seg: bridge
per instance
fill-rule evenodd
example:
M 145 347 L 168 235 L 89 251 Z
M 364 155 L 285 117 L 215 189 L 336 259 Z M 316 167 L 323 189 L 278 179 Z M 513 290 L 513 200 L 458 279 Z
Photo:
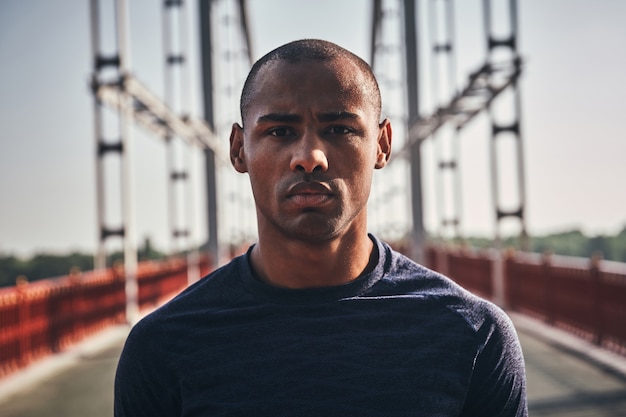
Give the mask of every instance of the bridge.
M 259 5 L 241 0 L 162 1 L 159 14 L 161 57 L 163 86 L 142 79 L 141 68 L 135 66 L 132 30 L 138 23 L 132 4 L 92 0 L 88 12 L 91 56 L 82 57 L 92 65 L 88 88 L 92 102 L 97 234 L 94 271 L 74 272 L 65 277 L 18 285 L 0 290 L 0 409 L 3 415 L 97 415 L 96 409 L 110 414 L 110 385 L 116 359 L 128 325 L 246 247 L 255 237 L 254 203 L 246 179 L 229 168 L 225 147 L 231 122 L 238 120 L 238 93 L 252 61 L 259 56 L 253 48 L 254 29 L 249 19 Z M 375 0 L 362 3 L 370 22 L 366 57 L 381 83 L 385 114 L 394 122 L 394 162 L 376 175 L 369 206 L 371 231 L 415 259 L 452 277 L 469 289 L 496 302 L 510 312 L 518 329 L 527 358 L 530 404 L 535 415 L 626 415 L 626 327 L 626 265 L 598 259 L 579 259 L 529 253 L 527 192 L 522 77 L 531 65 L 519 51 L 520 39 L 517 1 L 487 0 L 472 5 L 483 53 L 474 53 L 471 66 L 459 68 L 461 51 L 455 36 L 457 12 L 453 0 Z M 136 148 L 143 141 L 164 148 L 167 244 L 170 258 L 164 261 L 138 262 L 137 255 L 138 218 L 151 215 L 140 210 L 141 191 L 136 188 L 135 168 L 143 162 Z M 468 184 L 463 178 L 461 149 L 478 134 L 487 139 L 489 202 L 464 201 Z M 493 221 L 491 250 L 479 250 L 449 243 L 462 241 L 468 227 L 467 206 L 485 207 Z M 518 235 L 518 253 L 502 247 L 505 234 Z M 113 265 L 108 255 L 117 245 L 124 251 L 123 263 Z M 88 398 L 87 403 L 57 403 L 50 398 Z M 196 42 L 191 42 L 189 28 L 196 25 Z M 192 62 L 202 69 L 194 80 Z M 476 133 L 476 120 L 487 127 Z M 58 389 L 44 390 L 48 380 Z M 39 406 L 33 397 L 40 397 L 45 405 Z
M 130 326 L 123 324 L 125 309 L 123 279 L 112 271 L 107 274 L 94 272 L 72 282 L 48 283 L 48 289 L 22 289 L 21 297 L 28 299 L 21 304 L 37 315 L 12 325 L 4 321 L 0 346 L 3 360 L 0 377 L 0 409 L 5 417 L 83 416 L 103 417 L 112 415 L 113 397 L 113 380 L 118 357 Z M 626 416 L 626 358 L 623 354 L 624 344 L 616 350 L 614 332 L 601 334 L 596 331 L 612 324 L 623 337 L 623 327 L 619 319 L 603 317 L 601 323 L 596 323 L 584 309 L 574 317 L 568 317 L 567 308 L 561 309 L 572 295 L 565 295 L 553 306 L 540 294 L 538 298 L 522 296 L 515 301 L 517 308 L 509 311 L 520 337 L 527 369 L 529 408 L 532 416 Z M 185 260 L 157 265 L 142 264 L 139 269 L 140 306 L 145 314 L 187 283 Z M 495 260 L 485 254 L 442 253 L 438 251 L 429 253 L 441 262 L 450 262 L 448 267 L 459 262 L 473 272 L 463 277 L 465 286 L 484 281 L 476 287 L 476 291 L 486 296 L 484 283 L 487 270 Z M 564 279 L 564 267 L 539 262 L 539 268 L 551 270 L 542 280 Z M 580 276 L 610 273 L 587 267 L 575 271 L 569 266 L 570 281 L 586 280 Z M 7 293 L 0 294 L 1 317 L 6 317 Z M 508 259 L 508 269 L 527 266 L 519 260 Z M 96 286 L 117 287 L 106 296 L 104 289 L 93 291 Z M 56 307 L 53 314 L 43 307 L 48 303 Z M 58 289 L 59 285 L 74 286 L 74 290 Z M 11 346 L 11 334 L 19 340 Z M 7 359 L 13 359 L 14 367 L 9 367 Z M 86 297 L 99 297 L 87 303 Z M 624 270 L 622 265 L 621 279 L 623 286 Z M 24 367 L 31 360 L 31 366 Z
M 168 206 L 172 250 L 184 248 L 191 257 L 198 257 L 197 227 L 189 200 L 192 152 L 203 154 L 206 209 L 206 239 L 209 256 L 216 265 L 224 254 L 223 244 L 238 245 L 254 238 L 254 211 L 251 197 L 243 179 L 230 168 L 225 143 L 217 138 L 228 136 L 228 129 L 236 116 L 237 100 L 237 93 L 252 62 L 251 36 L 245 2 L 198 2 L 202 72 L 203 116 L 196 117 L 185 108 L 185 86 L 188 57 L 185 42 L 186 16 L 183 1 L 164 2 L 163 16 L 164 90 L 162 98 L 152 92 L 131 70 L 128 8 L 125 2 L 117 2 L 116 7 L 95 1 L 91 5 L 92 79 L 96 157 L 96 188 L 99 237 L 95 266 L 99 269 L 106 266 L 106 244 L 113 238 L 123 240 L 128 317 L 137 316 L 135 271 L 137 267 L 136 210 L 133 176 L 133 126 L 140 126 L 168 148 Z M 432 3 L 430 24 L 432 49 L 432 109 L 430 115 L 422 112 L 419 80 L 418 13 L 415 1 L 397 2 L 373 1 L 371 5 L 371 34 L 369 59 L 380 83 L 383 96 L 396 98 L 385 102 L 383 112 L 396 121 L 394 145 L 397 151 L 389 166 L 375 179 L 369 207 L 371 231 L 388 241 L 402 242 L 406 252 L 419 262 L 423 260 L 426 235 L 424 218 L 423 143 L 429 138 L 439 149 L 438 213 L 440 218 L 437 236 L 460 237 L 461 225 L 458 150 L 461 132 L 479 113 L 488 113 L 490 120 L 493 210 L 496 223 L 494 241 L 497 247 L 501 239 L 501 224 L 510 219 L 516 219 L 521 248 L 527 247 L 523 144 L 518 80 L 523 68 L 523 61 L 517 49 L 517 7 L 514 1 L 503 11 L 495 12 L 491 1 L 485 2 L 483 8 L 486 55 L 478 68 L 468 74 L 462 85 L 456 83 L 452 12 L 453 2 Z M 112 193 L 107 186 L 111 173 L 106 162 L 112 158 L 119 161 L 120 190 Z M 114 50 L 105 49 L 107 12 L 113 16 Z M 110 200 L 119 201 L 119 217 L 112 222 Z M 502 190 L 515 190 L 512 202 L 504 199 Z M 507 158 L 498 144 L 512 142 Z M 500 32 L 496 21 L 506 21 L 505 33 Z M 505 176 L 514 180 L 503 185 L 499 179 Z M 497 117 L 496 113 L 505 113 L 507 118 Z M 509 175 L 500 173 L 506 166 Z M 109 108 L 116 113 L 107 117 Z

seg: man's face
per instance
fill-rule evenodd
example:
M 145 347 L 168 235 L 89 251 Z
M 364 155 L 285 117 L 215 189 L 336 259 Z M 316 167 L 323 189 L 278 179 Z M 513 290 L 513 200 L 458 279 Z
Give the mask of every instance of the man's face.
M 390 151 L 391 129 L 387 121 L 379 125 L 378 112 L 367 95 L 366 80 L 357 66 L 346 60 L 336 60 L 329 62 L 313 62 L 291 63 L 276 61 L 266 64 L 258 74 L 254 84 L 254 93 L 244 117 L 244 130 L 235 125 L 231 137 L 231 158 L 236 169 L 241 172 L 248 172 L 255 200 L 260 234 L 312 242 L 321 242 L 349 233 L 359 233 L 367 230 L 366 206 L 370 190 L 373 170 L 384 166 Z

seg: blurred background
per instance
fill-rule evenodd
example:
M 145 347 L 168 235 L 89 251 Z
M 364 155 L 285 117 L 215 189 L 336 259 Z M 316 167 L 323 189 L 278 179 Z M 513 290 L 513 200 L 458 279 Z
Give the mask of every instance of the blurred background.
M 376 173 L 369 205 L 371 231 L 405 252 L 515 313 L 527 358 L 534 415 L 598 415 L 598 403 L 613 407 L 603 415 L 626 415 L 624 372 L 601 364 L 605 360 L 571 352 L 610 351 L 612 364 L 624 363 L 626 306 L 626 163 L 626 129 L 621 116 L 626 96 L 626 2 L 619 0 L 420 0 L 332 0 L 302 1 L 272 0 L 30 1 L 0 0 L 0 288 L 0 319 L 2 326 L 0 378 L 26 366 L 34 358 L 62 350 L 114 323 L 132 321 L 120 279 L 140 284 L 138 308 L 144 312 L 256 240 L 255 210 L 246 175 L 236 174 L 224 157 L 232 123 L 239 122 L 238 98 L 250 64 L 271 50 L 294 39 L 319 38 L 337 43 L 371 63 L 383 93 L 383 114 L 394 126 L 392 164 Z M 37 325 L 18 319 L 19 304 L 7 301 L 38 294 L 61 294 L 60 285 L 69 285 L 62 296 L 42 295 Z M 111 379 L 120 339 L 102 352 L 103 376 Z M 171 281 L 164 294 L 147 289 L 158 274 Z M 105 283 L 89 295 L 78 287 L 99 280 Z M 557 327 L 575 335 L 573 345 L 562 343 Z M 11 415 L 25 415 L 23 409 L 2 404 Z M 60 276 L 70 284 L 43 280 L 38 288 L 32 282 Z M 97 304 L 101 316 L 80 309 Z M 506 247 L 525 250 L 513 259 Z M 62 299 L 74 306 L 79 310 L 62 310 Z M 54 343 L 41 341 L 54 332 Z M 106 379 L 97 389 L 109 390 Z
M 518 51 L 524 63 L 520 78 L 521 124 L 527 200 L 525 216 L 529 234 L 535 236 L 578 230 L 588 237 L 617 235 L 626 226 L 626 193 L 621 183 L 626 173 L 626 130 L 620 116 L 626 94 L 626 55 L 621 52 L 626 42 L 626 4 L 618 0 L 527 0 L 518 2 Z M 39 252 L 95 251 L 97 243 L 94 116 L 90 78 L 93 71 L 89 1 L 0 1 L 0 66 L 0 254 L 27 257 Z M 294 39 L 312 37 L 334 41 L 371 62 L 372 8 L 369 0 L 298 2 L 271 0 L 249 0 L 247 4 L 251 55 L 255 60 L 273 48 Z M 149 239 L 153 247 L 166 252 L 172 247 L 168 221 L 167 160 L 165 143 L 135 127 L 132 166 L 137 240 Z M 489 155 L 490 125 L 486 111 L 481 113 L 461 131 L 459 158 L 462 235 L 493 238 L 495 228 Z M 218 138 L 226 145 L 231 123 L 238 120 L 237 100 L 249 63 L 224 54 L 245 49 L 238 39 L 235 6 L 226 2 L 214 5 L 220 25 L 215 36 L 215 76 L 216 130 Z M 156 96 L 164 98 L 165 80 L 163 20 L 160 1 L 130 2 L 128 9 L 130 71 Z M 482 66 L 487 58 L 482 1 L 470 0 L 454 3 L 455 91 L 466 85 L 469 74 Z M 195 1 L 186 2 L 186 27 L 180 36 L 187 60 L 181 108 L 192 114 L 203 116 L 198 7 Z M 418 3 L 419 112 L 424 117 L 450 98 L 442 91 L 438 102 L 433 99 L 433 29 L 427 25 L 433 6 L 428 0 Z M 432 140 L 425 140 L 422 158 L 425 229 L 432 235 L 440 233 Z M 220 216 L 222 240 L 254 238 L 254 209 L 232 210 L 224 203 L 219 207 L 233 216 Z M 406 100 L 381 81 L 385 104 L 396 130 L 396 150 L 402 142 L 406 121 L 402 118 Z M 190 176 L 198 190 L 195 198 L 196 240 L 206 242 L 206 203 L 203 193 L 202 158 L 194 166 L 198 173 Z M 113 12 L 105 3 L 101 5 L 102 51 L 115 52 Z M 402 48 L 402 20 L 392 18 L 399 6 L 392 1 L 383 3 L 388 12 L 387 43 Z M 376 73 L 388 75 L 404 71 L 402 60 L 393 68 L 394 60 L 379 58 Z M 116 190 L 112 191 L 109 205 L 113 224 L 119 218 Z M 394 212 L 404 222 L 407 210 L 400 199 Z M 504 188 L 514 188 L 515 182 L 503 177 Z M 232 185 L 226 181 L 221 190 L 226 197 Z M 248 191 L 245 177 L 236 190 Z M 516 235 L 515 227 L 505 228 L 504 235 Z M 400 192 L 406 190 L 406 179 L 401 179 Z M 228 221 L 236 216 L 237 227 Z M 396 227 L 410 226 L 410 220 Z

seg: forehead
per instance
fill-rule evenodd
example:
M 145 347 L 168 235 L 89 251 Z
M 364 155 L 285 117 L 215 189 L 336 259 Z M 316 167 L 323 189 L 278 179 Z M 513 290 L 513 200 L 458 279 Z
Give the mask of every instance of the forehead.
M 256 113 L 269 109 L 289 112 L 298 109 L 310 108 L 319 111 L 336 111 L 359 108 L 364 112 L 375 110 L 369 91 L 369 81 L 360 68 L 350 60 L 338 58 L 330 61 L 317 61 L 309 60 L 295 63 L 280 60 L 268 62 L 261 68 L 254 81 L 247 113 Z

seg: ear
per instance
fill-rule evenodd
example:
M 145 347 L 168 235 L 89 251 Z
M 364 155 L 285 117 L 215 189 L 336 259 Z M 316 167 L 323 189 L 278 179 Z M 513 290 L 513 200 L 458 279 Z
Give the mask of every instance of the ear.
M 392 132 L 391 124 L 389 119 L 385 119 L 379 126 L 379 133 L 377 151 L 377 155 L 375 167 L 376 169 L 380 169 L 384 167 L 388 162 L 390 158 L 391 154 Z
M 234 123 L 232 127 L 230 138 L 230 159 L 233 166 L 238 172 L 243 173 L 247 172 L 247 167 L 245 162 L 244 147 L 244 138 L 243 129 L 238 123 Z

